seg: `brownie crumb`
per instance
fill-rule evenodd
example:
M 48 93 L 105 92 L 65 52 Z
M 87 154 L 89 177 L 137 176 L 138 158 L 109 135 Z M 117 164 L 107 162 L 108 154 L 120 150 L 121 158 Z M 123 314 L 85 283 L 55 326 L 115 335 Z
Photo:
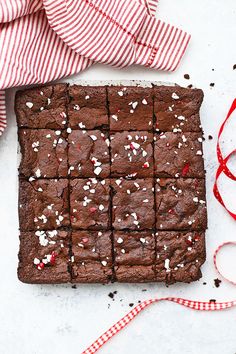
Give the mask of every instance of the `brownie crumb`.
M 215 83 L 210 83 L 210 87 L 214 87 L 215 85 Z
M 72 289 L 77 289 L 77 287 L 74 283 L 74 285 L 72 285 Z
M 214 139 L 213 138 L 212 135 L 209 135 L 208 138 L 210 140 Z
M 114 295 L 111 291 L 108 295 L 109 297 L 113 299 L 114 297 Z
M 233 65 L 233 70 L 236 70 L 236 64 Z
M 147 291 L 147 289 L 142 289 L 142 293 L 143 292 Z
M 190 78 L 190 75 L 188 74 L 184 74 L 184 78 L 187 80 L 191 79 Z
M 205 282 L 203 282 L 203 285 L 207 285 L 207 283 Z
M 134 306 L 134 303 L 130 303 L 129 306 L 132 307 Z
M 139 305 L 141 302 L 141 300 L 138 300 Z
M 114 291 L 113 294 L 117 294 L 117 291 Z
M 214 278 L 214 284 L 216 288 L 220 287 L 220 285 L 222 281 L 220 279 L 216 278 L 215 280 Z
M 110 303 L 108 303 L 108 310 L 110 307 Z
M 210 299 L 209 302 L 212 303 L 216 303 L 216 300 L 214 299 Z
M 191 84 L 186 87 L 191 88 L 194 86 Z
M 212 67 L 212 71 L 215 71 L 214 67 L 213 69 Z

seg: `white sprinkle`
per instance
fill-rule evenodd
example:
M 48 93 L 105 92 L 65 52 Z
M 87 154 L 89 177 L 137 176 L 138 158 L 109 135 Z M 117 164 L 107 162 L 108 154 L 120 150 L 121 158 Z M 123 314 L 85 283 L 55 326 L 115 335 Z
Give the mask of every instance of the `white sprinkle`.
M 142 201 L 145 203 L 148 203 L 149 201 L 150 200 L 146 199 Z
M 122 181 L 119 179 L 118 179 L 114 182 L 119 186 L 120 185 Z
M 143 99 L 142 102 L 144 105 L 147 105 L 147 103 L 146 99 Z
M 145 242 L 146 244 L 146 239 L 141 237 L 140 240 L 140 242 L 144 244 Z
M 101 167 L 97 167 L 94 169 L 94 173 L 97 175 L 99 175 L 101 173 L 102 169 Z
M 104 267 L 105 266 L 107 265 L 107 261 L 101 261 L 101 263 Z
M 123 96 L 124 95 L 123 91 L 119 91 L 117 92 L 119 96 Z
M 82 122 L 81 122 L 78 124 L 81 129 L 86 127 L 85 126 Z
M 166 270 L 166 272 L 170 272 L 170 266 L 169 268 L 170 264 L 170 260 L 168 259 L 166 259 L 165 262 L 164 266 Z
M 182 141 L 185 142 L 187 141 L 186 137 L 184 136 L 186 135 L 182 135 Z
M 138 105 L 138 102 L 136 101 L 137 102 L 132 102 L 132 106 L 134 110 Z
M 31 109 L 33 107 L 33 103 L 31 102 L 26 102 L 26 106 Z
M 96 139 L 98 138 L 94 135 L 90 135 L 90 138 L 94 141 L 98 140 Z
M 79 111 L 77 110 L 81 110 L 80 109 L 79 105 L 74 105 L 73 109 Z
M 104 207 L 101 203 L 99 206 L 99 210 L 101 211 L 104 210 Z
M 185 120 L 185 117 L 181 115 L 176 118 L 179 120 Z
M 36 265 L 40 264 L 40 260 L 38 258 L 34 258 L 33 263 Z
M 197 203 L 199 201 L 198 198 L 199 197 L 195 197 L 194 196 L 193 201 Z
M 61 138 L 58 139 L 58 144 L 59 144 L 63 143 L 63 139 Z
M 62 133 L 60 132 L 62 131 L 58 130 L 54 132 L 56 133 L 55 134 L 58 136 Z
M 39 192 L 43 192 L 43 190 L 40 186 L 38 189 Z
M 118 119 L 117 115 L 112 115 L 111 117 L 116 121 L 118 121 Z
M 179 100 L 179 96 L 174 92 L 172 95 L 172 98 L 177 100 L 178 98 Z
M 71 128 L 67 128 L 67 133 L 69 133 L 69 135 L 72 131 L 72 129 Z
M 88 95 L 86 95 L 85 98 L 87 100 L 91 97 Z
M 35 172 L 36 177 L 40 178 L 39 177 L 41 176 L 41 172 L 40 169 L 37 169 Z
M 51 134 L 47 134 L 46 137 L 47 138 L 51 138 Z
M 200 150 L 198 150 L 196 154 L 197 155 L 202 155 L 202 151 Z
M 131 192 L 128 188 L 127 190 L 127 194 L 131 194 Z
M 49 98 L 46 100 L 48 101 L 48 105 L 50 105 L 51 101 L 51 99 Z
M 125 249 L 121 249 L 121 253 L 124 254 L 125 254 Z
M 142 156 L 145 157 L 147 156 L 147 153 L 144 149 L 142 152 Z
M 117 240 L 118 245 L 119 244 L 123 243 L 123 240 L 120 236 Z
M 203 139 L 199 137 L 198 140 L 200 142 L 204 141 L 203 140 Z

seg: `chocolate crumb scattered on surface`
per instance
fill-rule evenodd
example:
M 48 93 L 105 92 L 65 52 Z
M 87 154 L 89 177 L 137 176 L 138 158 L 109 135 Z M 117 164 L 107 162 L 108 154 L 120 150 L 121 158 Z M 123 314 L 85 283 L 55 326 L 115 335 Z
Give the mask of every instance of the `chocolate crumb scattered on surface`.
M 72 285 L 72 289 L 77 289 L 77 287 L 74 283 L 74 285 Z
M 215 303 L 216 301 L 216 299 L 210 299 L 209 302 L 211 303 Z
M 219 288 L 222 281 L 220 279 L 216 278 L 215 280 L 214 278 L 214 284 L 216 288 Z
M 233 65 L 233 70 L 236 70 L 236 64 Z
M 213 139 L 212 135 L 208 135 L 208 139 L 211 140 Z
M 109 297 L 113 299 L 114 297 L 114 295 L 111 291 L 108 295 Z
M 190 79 L 190 75 L 188 74 L 184 74 L 184 78 L 188 80 Z
M 191 88 L 194 86 L 191 84 L 186 87 Z
M 210 83 L 210 87 L 214 87 L 215 85 L 215 83 Z
M 132 307 L 134 306 L 134 303 L 130 303 L 129 306 Z
M 203 285 L 207 285 L 207 283 L 205 282 L 203 282 Z

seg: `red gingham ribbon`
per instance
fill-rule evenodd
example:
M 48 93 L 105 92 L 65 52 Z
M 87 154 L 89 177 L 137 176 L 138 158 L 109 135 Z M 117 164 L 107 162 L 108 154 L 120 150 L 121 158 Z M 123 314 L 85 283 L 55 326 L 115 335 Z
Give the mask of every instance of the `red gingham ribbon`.
M 163 298 L 157 298 L 144 301 L 138 305 L 117 322 L 105 332 L 91 345 L 81 354 L 93 354 L 97 352 L 102 346 L 125 327 L 143 310 L 148 306 L 154 303 L 162 301 L 170 301 L 194 310 L 207 311 L 213 311 L 226 309 L 231 307 L 236 306 L 236 300 L 232 301 L 224 302 L 204 302 L 189 300 L 181 298 L 171 297 L 167 297 Z
M 219 269 L 219 268 L 217 264 L 217 258 L 218 254 L 222 249 L 223 247 L 228 246 L 236 246 L 236 241 L 229 241 L 224 243 L 219 246 L 218 247 L 215 252 L 213 257 L 214 265 L 217 271 L 222 278 L 230 283 L 234 285 L 236 285 L 236 281 L 233 281 L 229 279 L 223 275 L 222 274 Z

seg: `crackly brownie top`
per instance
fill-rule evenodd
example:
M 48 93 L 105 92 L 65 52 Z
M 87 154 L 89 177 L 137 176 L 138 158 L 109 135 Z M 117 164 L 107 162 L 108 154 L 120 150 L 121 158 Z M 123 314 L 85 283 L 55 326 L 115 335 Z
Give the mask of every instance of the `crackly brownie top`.
M 139 177 L 151 177 L 153 174 L 153 149 L 152 145 L 153 141 L 153 134 L 146 131 L 141 131 L 131 132 L 126 131 L 122 132 L 118 132 L 111 135 L 111 173 L 112 177 L 126 176 Z
M 153 126 L 153 105 L 152 90 L 151 88 L 131 87 L 108 87 L 108 96 L 110 116 L 110 129 L 115 131 L 124 130 L 152 130 Z
M 110 173 L 110 163 L 109 148 L 110 142 L 107 133 L 103 133 L 98 130 L 84 131 L 78 130 L 74 130 L 69 133 L 68 140 L 69 147 L 68 152 L 69 168 L 69 172 L 72 177 L 99 177 L 103 178 L 105 177 L 109 177 Z
M 98 180 L 94 178 L 88 179 L 75 179 L 70 182 L 70 211 L 72 227 L 74 228 L 91 229 L 106 229 L 110 224 L 109 212 L 110 206 L 110 193 L 109 180 Z
M 206 230 L 207 222 L 205 192 L 205 181 L 202 179 L 181 178 L 177 179 L 169 179 L 162 178 L 156 180 L 156 221 L 157 219 L 156 225 L 157 229 L 170 230 Z
M 68 108 L 69 126 L 74 129 L 92 129 L 97 128 L 108 129 L 108 114 L 106 98 L 106 87 L 94 87 L 73 85 L 69 87 L 69 96 L 70 100 Z
M 38 231 L 32 232 L 21 232 L 20 237 L 20 250 L 19 254 L 20 264 L 18 270 L 19 279 L 27 283 L 54 283 L 69 282 L 71 278 L 68 270 L 69 258 L 69 236 L 67 231 L 51 230 L 53 231 Z
M 202 136 L 198 133 L 177 133 L 167 132 L 155 136 L 156 140 L 154 148 L 155 172 L 157 176 L 168 177 L 190 177 L 203 178 L 205 174 L 204 169 L 202 146 Z
M 69 225 L 68 194 L 68 180 L 50 180 L 42 179 L 29 182 L 28 181 L 20 180 L 19 185 L 19 212 L 20 230 L 50 230 Z
M 67 120 L 66 108 L 67 100 L 67 93 L 66 95 L 67 85 L 65 84 L 56 84 L 58 85 L 53 85 L 38 87 L 31 89 L 21 91 L 17 91 L 16 95 L 15 106 L 16 113 L 18 125 L 19 127 L 36 128 L 62 129 L 66 126 Z
M 19 173 L 25 177 L 44 178 L 48 178 L 67 177 L 68 173 L 67 150 L 67 142 L 61 131 L 59 130 L 54 131 L 49 129 L 42 129 L 38 130 L 34 129 L 21 129 L 19 132 L 19 139 L 21 147 L 21 151 L 22 157 L 19 169 Z
M 177 86 L 156 86 L 154 89 L 154 113 L 156 117 L 156 129 L 162 131 L 185 132 L 201 132 L 201 126 L 199 112 L 201 104 L 203 100 L 203 91 L 199 89 L 194 89 L 184 88 Z
M 157 276 L 159 281 L 165 281 L 169 283 L 177 281 L 182 281 L 189 282 L 198 279 L 201 265 L 205 262 L 205 238 L 203 232 L 190 232 L 158 231 L 156 235 L 157 241 L 157 259 L 156 263 L 157 267 Z
M 112 180 L 111 183 L 113 191 L 112 220 L 113 227 L 117 230 L 126 229 L 134 230 L 151 229 L 153 228 L 155 223 L 154 202 L 154 192 L 153 183 L 152 179 L 142 179 L 130 180 L 119 179 L 115 180 Z

